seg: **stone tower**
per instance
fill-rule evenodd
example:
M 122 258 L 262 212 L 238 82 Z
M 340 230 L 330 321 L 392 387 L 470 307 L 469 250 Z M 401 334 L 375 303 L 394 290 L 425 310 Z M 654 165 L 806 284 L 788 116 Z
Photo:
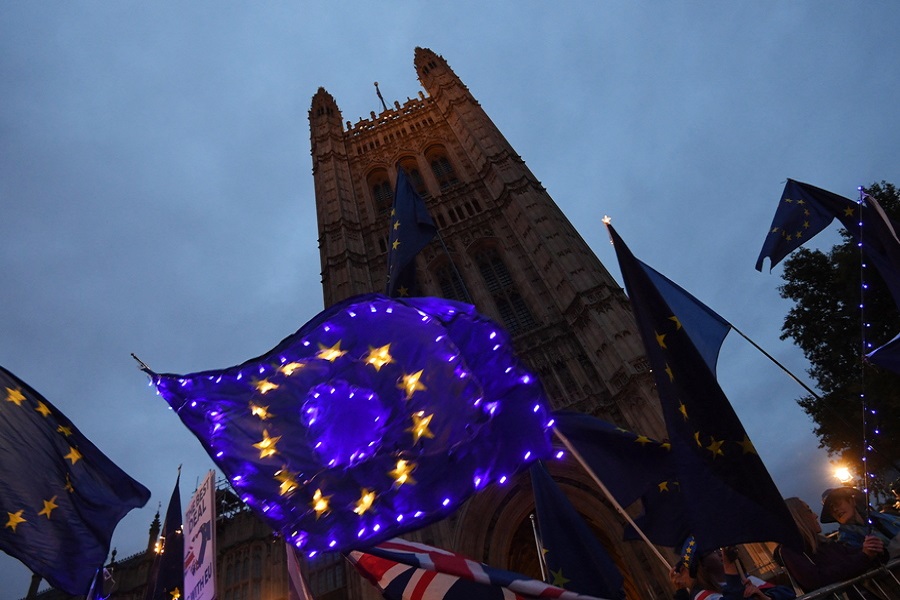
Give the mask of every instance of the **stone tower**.
M 413 63 L 425 93 L 353 123 L 344 121 L 335 99 L 321 87 L 313 97 L 309 116 L 324 300 L 326 306 L 356 294 L 385 291 L 389 214 L 398 167 L 404 169 L 424 200 L 440 234 L 417 258 L 418 283 L 423 294 L 469 301 L 509 330 L 520 357 L 540 376 L 553 408 L 586 412 L 660 439 L 666 432 L 628 301 L 622 290 L 442 56 L 417 47 Z M 427 538 L 490 564 L 539 576 L 529 516 L 534 507 L 527 473 L 510 485 L 481 493 Z M 577 464 L 565 462 L 549 466 L 556 479 L 593 527 L 625 574 L 630 598 L 668 592 L 666 573 L 646 549 L 632 542 L 621 542 L 622 522 Z

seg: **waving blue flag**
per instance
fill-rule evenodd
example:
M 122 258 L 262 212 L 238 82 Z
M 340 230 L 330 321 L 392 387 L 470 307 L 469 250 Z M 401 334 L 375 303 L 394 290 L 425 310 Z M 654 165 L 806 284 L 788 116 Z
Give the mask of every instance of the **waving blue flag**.
M 672 319 L 674 312 L 612 226 L 608 225 L 626 288 L 656 384 L 672 449 L 672 462 L 683 499 L 684 513 L 689 529 L 695 536 L 699 553 L 721 547 L 750 542 L 782 542 L 799 548 L 799 534 L 785 503 L 713 373 L 687 333 Z
M 98 449 L 52 404 L 10 372 L 0 367 L 0 509 L 4 525 L 0 530 L 0 549 L 20 560 L 54 587 L 72 595 L 86 595 L 96 574 L 106 560 L 112 534 L 117 524 L 131 509 L 143 506 L 150 497 L 149 491 L 125 473 Z
M 339 551 L 366 546 L 446 517 L 473 493 L 550 454 L 550 419 L 540 381 L 517 359 L 507 334 L 497 324 L 478 314 L 472 306 L 438 298 L 393 299 L 374 294 L 352 298 L 327 309 L 266 354 L 234 367 L 186 375 L 151 375 L 159 391 L 229 479 L 239 496 L 267 523 L 304 551 Z
M 423 200 L 413 187 L 403 169 L 398 169 L 394 201 L 391 213 L 390 245 L 388 253 L 388 279 L 386 295 L 401 297 L 418 296 L 415 279 L 415 257 L 434 237 L 437 231 Z
M 586 523 L 541 463 L 535 463 L 530 470 L 542 548 L 549 573 L 551 584 L 580 594 L 612 599 L 624 598 L 623 576 L 604 548 L 591 531 Z
M 172 600 L 180 597 L 184 590 L 184 550 L 183 521 L 179 486 L 180 480 L 180 468 L 166 513 L 163 528 L 156 549 L 156 556 L 151 567 L 144 596 L 145 600 Z

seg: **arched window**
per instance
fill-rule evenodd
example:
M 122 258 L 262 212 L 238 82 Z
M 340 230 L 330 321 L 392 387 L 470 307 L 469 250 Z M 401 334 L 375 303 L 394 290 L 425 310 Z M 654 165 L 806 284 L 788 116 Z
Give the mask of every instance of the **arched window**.
M 413 187 L 418 194 L 423 197 L 427 196 L 428 192 L 423 178 L 419 170 L 418 163 L 414 157 L 405 157 L 400 160 L 398 164 L 398 169 L 403 169 L 407 175 Z
M 372 195 L 373 203 L 375 207 L 376 215 L 387 218 L 391 209 L 393 202 L 393 191 L 388 174 L 386 169 L 378 169 L 369 174 L 367 179 L 368 187 Z
M 435 271 L 435 275 L 441 290 L 441 296 L 448 299 L 464 302 L 469 302 L 465 291 L 465 287 L 456 270 L 450 264 L 446 264 Z
M 431 168 L 434 176 L 438 183 L 441 191 L 459 182 L 454 169 L 448 158 L 445 150 L 439 146 L 435 146 L 426 152 L 426 157 Z
M 503 323 L 509 332 L 514 335 L 533 329 L 537 325 L 524 300 L 519 293 L 505 264 L 495 249 L 490 249 L 480 253 L 475 259 L 487 288 L 494 300 Z

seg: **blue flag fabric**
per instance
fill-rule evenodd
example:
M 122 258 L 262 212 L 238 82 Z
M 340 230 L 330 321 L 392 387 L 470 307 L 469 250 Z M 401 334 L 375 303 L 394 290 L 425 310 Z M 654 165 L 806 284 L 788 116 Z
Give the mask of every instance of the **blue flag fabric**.
M 657 441 L 589 415 L 565 411 L 554 411 L 552 415 L 555 421 L 554 426 L 573 446 L 619 504 L 626 508 L 661 482 L 669 478 L 671 450 L 670 444 Z
M 362 551 L 353 551 L 348 556 L 361 575 L 380 589 L 387 600 L 526 600 L 535 599 L 592 600 L 590 596 L 585 596 L 509 571 L 502 570 L 472 560 L 462 555 L 431 546 L 396 538 Z
M 144 596 L 145 600 L 172 600 L 180 597 L 184 589 L 184 552 L 183 521 L 179 486 L 180 470 L 168 505 L 160 538 L 156 550 L 156 555 L 148 577 L 147 585 Z
M 388 253 L 388 279 L 386 295 L 393 297 L 405 297 L 418 295 L 415 280 L 415 257 L 434 237 L 437 230 L 428 212 L 423 200 L 414 189 L 403 169 L 398 169 L 394 201 L 391 213 L 390 245 Z
M 711 371 L 715 373 L 719 353 L 725 338 L 732 328 L 731 324 L 688 292 L 648 265 L 638 260 L 638 265 L 642 268 L 673 312 L 673 318 L 677 319 L 677 325 L 683 327 Z
M 686 520 L 701 553 L 725 546 L 751 542 L 780 542 L 799 548 L 800 539 L 792 518 L 782 498 L 723 391 L 688 335 L 672 321 L 673 311 L 613 228 L 608 226 L 625 284 L 656 384 L 672 448 L 673 465 L 683 495 Z
M 624 598 L 623 577 L 603 546 L 596 538 L 585 522 L 542 464 L 538 462 L 531 466 L 530 471 L 534 495 L 542 549 L 549 574 L 549 583 L 580 594 L 613 599 Z
M 756 268 L 761 271 L 764 258 L 769 256 L 773 267 L 788 254 L 818 233 L 837 218 L 852 237 L 861 245 L 866 256 L 876 267 L 890 290 L 896 304 L 900 308 L 900 240 L 897 235 L 898 224 L 893 221 L 873 197 L 866 195 L 862 204 L 814 186 L 788 179 L 768 235 L 758 258 Z
M 0 530 L 0 549 L 18 559 L 56 588 L 72 595 L 86 595 L 97 572 L 106 560 L 113 531 L 118 523 L 131 509 L 143 506 L 150 497 L 149 491 L 119 468 L 97 448 L 56 408 L 32 388 L 0 366 L 0 512 L 4 525 Z
M 900 373 L 900 333 L 892 339 L 892 340 L 876 349 L 866 355 L 867 360 L 873 364 L 878 366 L 895 372 Z
M 393 299 L 374 294 L 352 298 L 326 309 L 268 353 L 234 367 L 186 375 L 150 374 L 159 391 L 229 479 L 239 496 L 267 523 L 304 551 L 339 551 L 366 546 L 446 517 L 470 496 L 492 482 L 507 478 L 533 461 L 550 456 L 550 419 L 540 381 L 516 357 L 510 339 L 500 326 L 477 313 L 472 306 L 439 298 Z

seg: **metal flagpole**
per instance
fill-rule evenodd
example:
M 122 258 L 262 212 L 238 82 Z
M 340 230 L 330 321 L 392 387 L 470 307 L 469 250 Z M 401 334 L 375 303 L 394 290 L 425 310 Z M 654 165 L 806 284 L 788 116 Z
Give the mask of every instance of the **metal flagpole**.
M 543 547 L 537 527 L 535 514 L 531 512 L 530 516 L 539 562 L 541 573 L 542 581 L 547 582 L 547 578 L 546 567 L 543 552 Z
M 638 534 L 646 543 L 664 566 L 669 570 L 673 568 L 654 545 L 646 536 L 642 530 L 638 527 L 630 516 L 612 495 L 599 478 L 588 465 L 568 439 L 555 427 L 553 429 L 554 433 L 559 439 L 601 490 L 619 513 L 635 530 Z

